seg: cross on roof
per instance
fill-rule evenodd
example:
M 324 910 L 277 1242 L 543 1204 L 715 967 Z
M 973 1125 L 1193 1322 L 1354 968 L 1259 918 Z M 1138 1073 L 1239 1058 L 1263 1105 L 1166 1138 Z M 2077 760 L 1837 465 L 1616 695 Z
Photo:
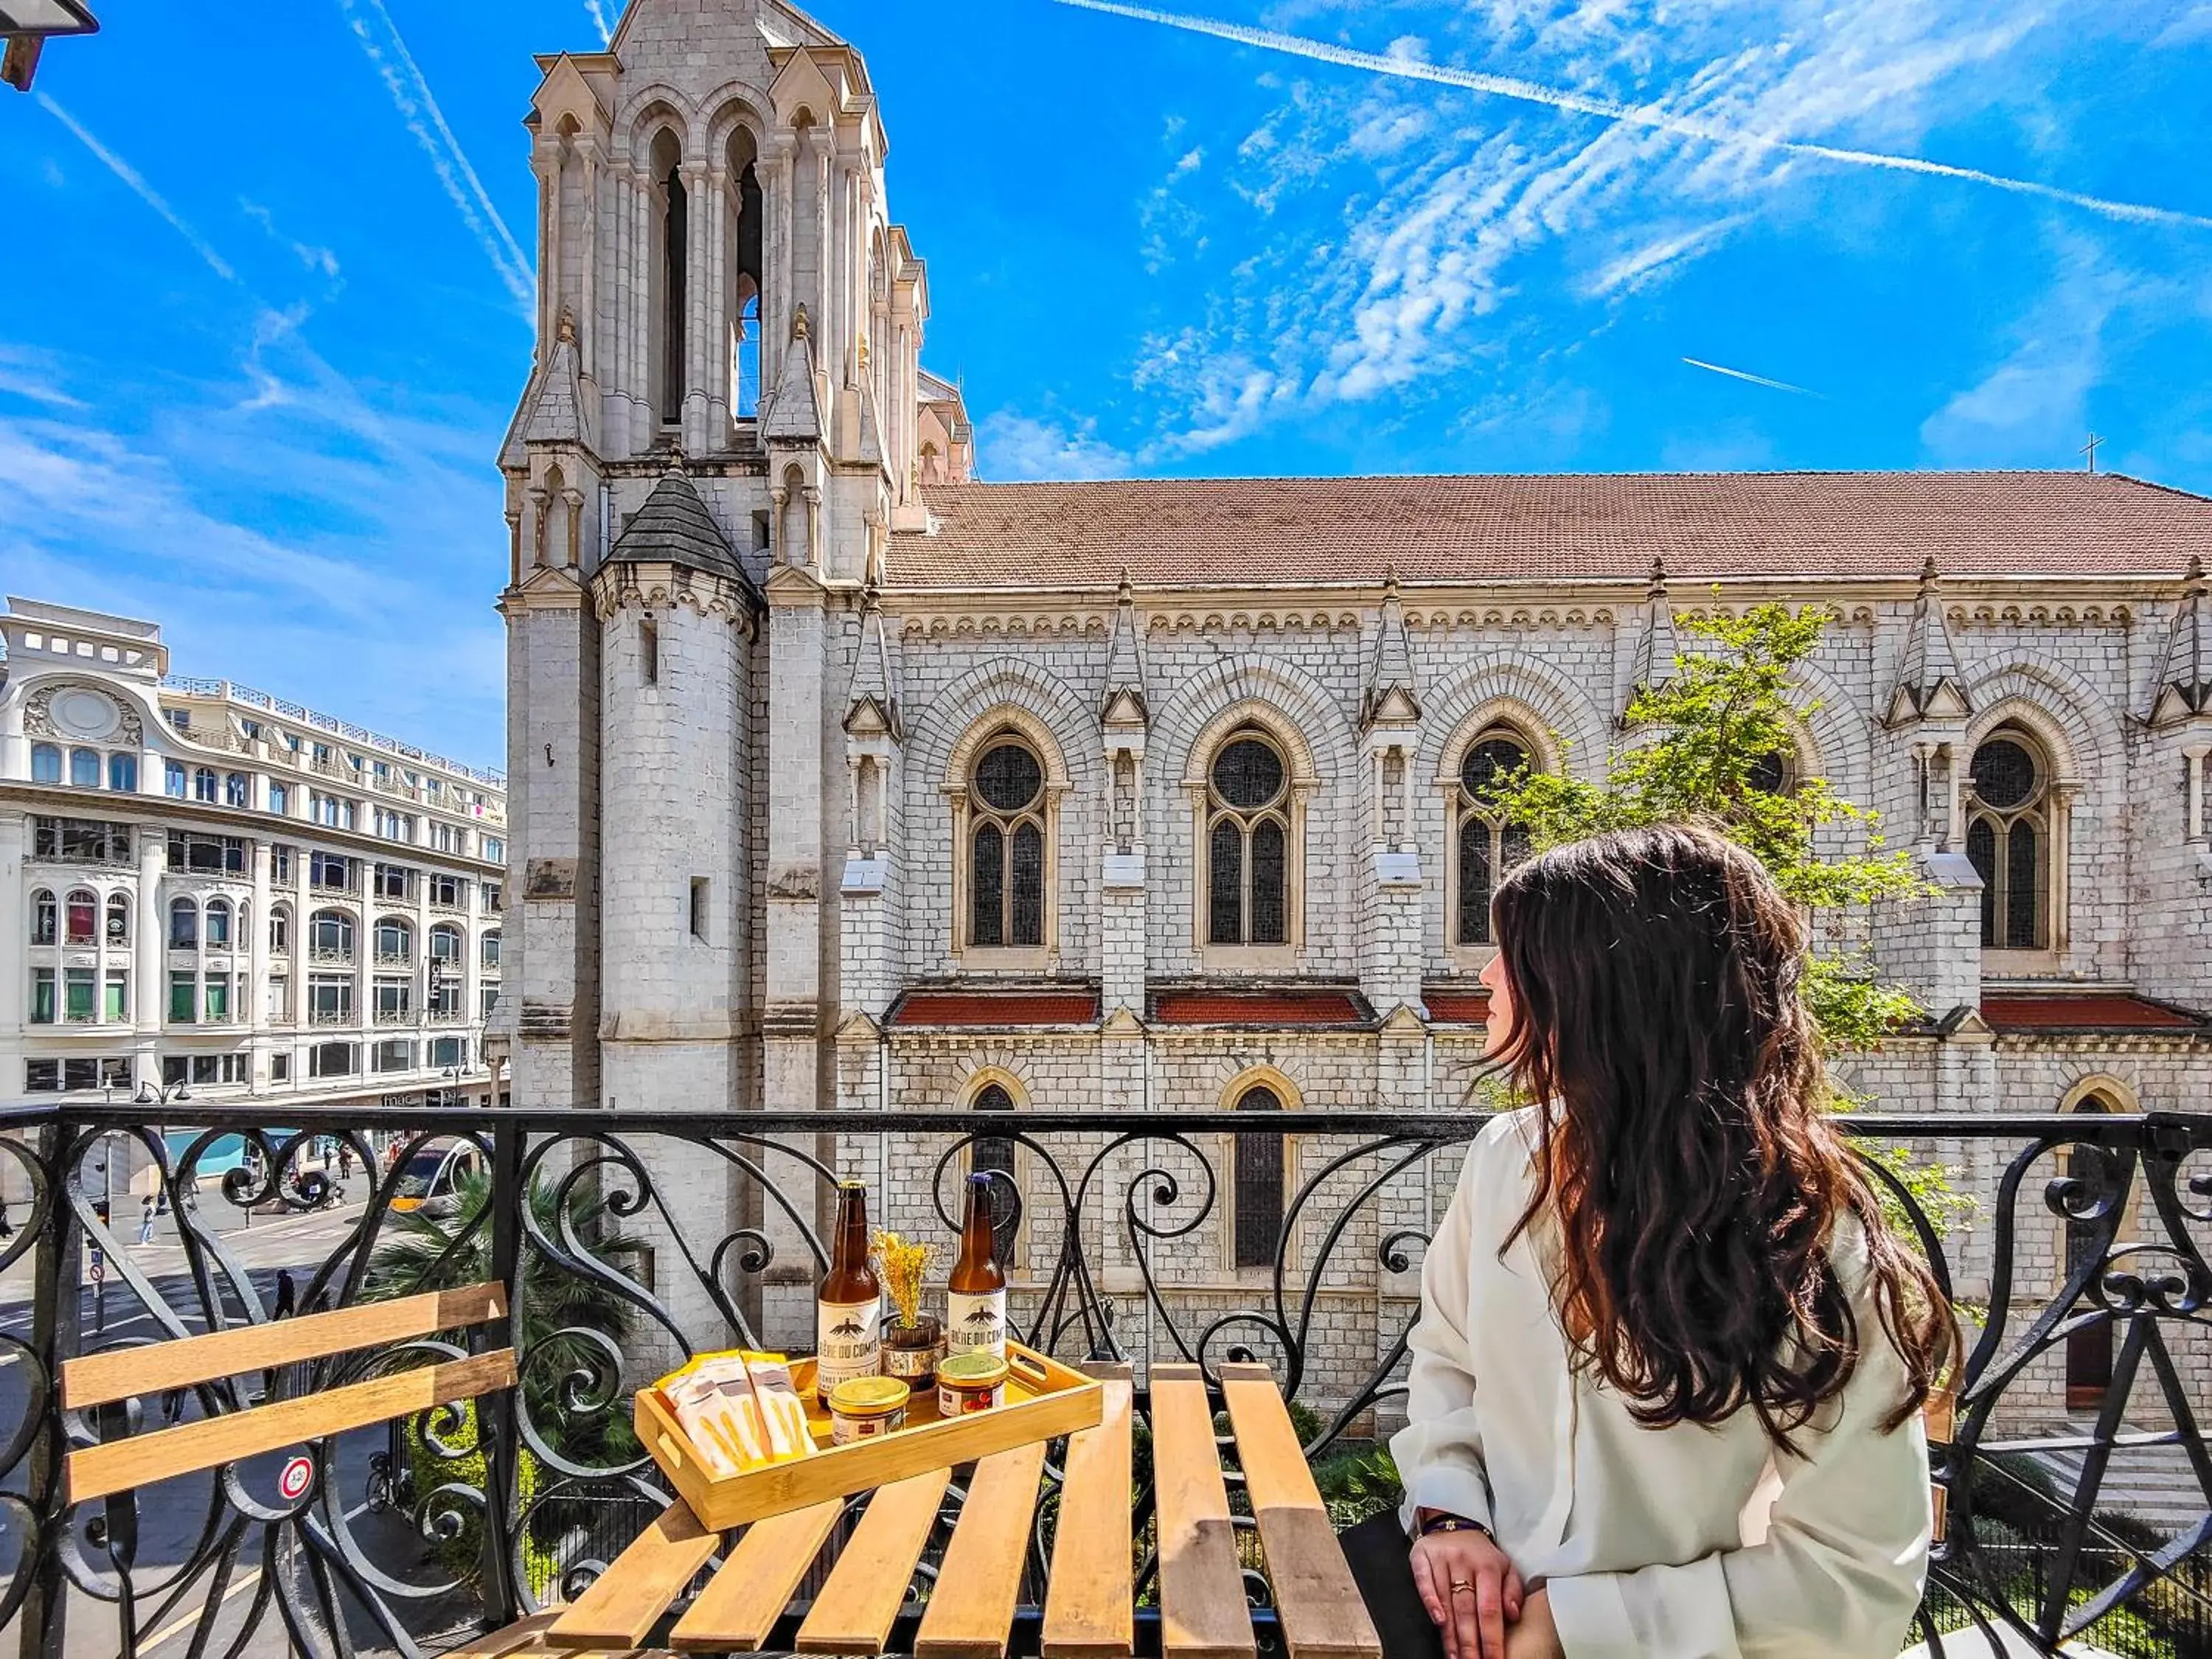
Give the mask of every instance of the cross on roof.
M 2078 453 L 2084 453 L 2087 459 L 2087 471 L 2093 475 L 2096 472 L 2096 451 L 2106 440 L 2093 430 L 2088 434 L 2087 441 Z

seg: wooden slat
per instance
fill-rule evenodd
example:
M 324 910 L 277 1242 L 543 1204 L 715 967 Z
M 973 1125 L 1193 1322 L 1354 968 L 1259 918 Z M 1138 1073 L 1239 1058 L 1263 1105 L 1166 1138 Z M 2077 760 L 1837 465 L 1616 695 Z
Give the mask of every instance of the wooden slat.
M 1156 1365 L 1152 1369 L 1152 1436 L 1159 1564 L 1162 1654 L 1168 1659 L 1254 1659 L 1256 1645 L 1234 1542 L 1225 1488 L 1202 1373 L 1194 1364 Z
M 882 1653 L 934 1522 L 951 1473 L 942 1468 L 884 1486 L 876 1492 L 798 1632 L 796 1646 L 799 1651 L 872 1655 Z
M 559 1615 L 559 1610 L 556 1609 L 532 1614 L 496 1631 L 477 1637 L 443 1656 L 443 1659 L 506 1659 L 510 1656 L 537 1648 L 543 1635 Z
M 847 1506 L 841 1499 L 757 1521 L 748 1528 L 722 1566 L 671 1631 L 670 1644 L 679 1650 L 753 1652 L 766 1645 L 778 1620 Z
M 1229 1364 L 1220 1369 L 1224 1394 L 1249 1498 L 1261 1539 L 1281 1631 L 1291 1659 L 1382 1659 L 1379 1638 L 1351 1572 L 1276 1383 L 1266 1366 Z
M 65 1503 L 75 1504 L 486 1394 L 515 1383 L 514 1350 L 502 1349 L 460 1360 L 412 1369 L 331 1390 L 73 1451 L 65 1458 Z
M 179 1389 L 246 1372 L 266 1370 L 473 1325 L 506 1316 L 505 1287 L 484 1281 L 463 1287 L 258 1324 L 68 1359 L 61 1366 L 63 1405 L 71 1410 Z
M 1068 1448 L 1044 1607 L 1041 1651 L 1045 1659 L 1124 1659 L 1133 1651 L 1132 1391 L 1128 1365 L 1098 1368 L 1104 1387 L 1101 1424 L 1072 1437 Z
M 978 1465 L 921 1623 L 914 1649 L 918 1659 L 1003 1659 L 1007 1652 L 1047 1445 L 1041 1441 L 991 1455 Z
M 683 1592 L 719 1547 L 719 1535 L 705 1529 L 679 1498 L 624 1549 L 545 1635 L 548 1646 L 562 1649 L 632 1648 L 645 1638 L 655 1621 Z

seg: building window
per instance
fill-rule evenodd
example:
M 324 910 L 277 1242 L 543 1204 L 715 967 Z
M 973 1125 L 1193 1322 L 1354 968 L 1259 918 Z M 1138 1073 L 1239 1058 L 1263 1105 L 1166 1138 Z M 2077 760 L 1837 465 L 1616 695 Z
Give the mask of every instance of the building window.
M 115 753 L 107 757 L 108 787 L 115 792 L 135 793 L 137 787 L 137 761 L 135 756 L 125 753 Z
M 415 816 L 379 807 L 374 811 L 374 830 L 380 837 L 392 841 L 410 843 L 415 840 L 416 822 Z
M 380 1042 L 374 1045 L 371 1054 L 373 1070 L 379 1073 L 395 1073 L 413 1070 L 413 1042 L 404 1039 L 392 1039 Z
M 498 1000 L 499 988 L 495 981 L 479 985 L 479 1019 L 488 1024 L 490 1021 Z
M 969 837 L 969 945 L 978 947 L 1037 947 L 1044 943 L 1045 878 L 1044 769 L 1032 749 L 1017 739 L 1004 738 L 988 745 L 973 770 Z
M 289 844 L 275 844 L 271 849 L 271 881 L 289 886 L 294 880 L 294 849 Z
M 321 910 L 314 913 L 310 921 L 310 947 L 313 958 L 319 961 L 349 963 L 353 959 L 355 946 L 355 925 L 351 917 L 340 911 Z
M 122 1023 L 129 1019 L 129 972 L 124 969 L 109 969 L 105 979 L 103 1018 L 110 1024 Z
M 457 965 L 463 958 L 463 936 L 460 930 L 449 925 L 441 925 L 432 927 L 428 935 L 429 957 L 432 961 Z
M 282 906 L 272 908 L 270 920 L 270 943 L 272 954 L 289 955 L 291 948 L 291 914 Z
M 309 1051 L 309 1074 L 312 1079 L 353 1075 L 359 1071 L 356 1045 L 343 1041 L 315 1044 Z
M 245 842 L 240 837 L 199 835 L 172 830 L 167 835 L 167 866 L 171 871 L 195 873 L 243 875 L 246 873 Z
M 171 902 L 170 915 L 169 947 L 173 950 L 197 949 L 199 941 L 198 906 L 190 898 L 179 897 Z
M 132 862 L 131 826 L 99 821 L 40 817 L 33 819 L 33 857 L 39 859 L 60 860 L 73 863 L 129 866 Z
M 380 963 L 404 963 L 411 961 L 411 928 L 404 921 L 391 918 L 379 920 L 375 928 L 374 950 Z
M 317 851 L 310 855 L 309 885 L 320 890 L 349 892 L 356 890 L 358 876 L 357 861 L 344 856 Z
M 70 968 L 64 970 L 64 1018 L 70 1024 L 88 1024 L 94 1021 L 98 988 L 95 970 L 90 968 Z
M 1463 946 L 1494 944 L 1491 926 L 1491 901 L 1498 878 L 1528 855 L 1529 842 L 1525 827 L 1506 822 L 1493 808 L 1498 792 L 1533 769 L 1531 750 L 1518 735 L 1505 728 L 1492 728 L 1481 733 L 1468 747 L 1462 763 L 1455 806 L 1456 942 Z
M 189 733 L 191 728 L 190 710 L 179 708 L 169 708 L 163 711 L 173 729 L 181 733 Z
M 309 816 L 312 821 L 325 827 L 352 830 L 357 827 L 357 804 L 350 799 L 311 791 Z
M 1020 1198 L 1016 1175 L 1016 1142 L 1011 1134 L 977 1133 L 970 1144 L 970 1173 L 993 1173 L 1004 1178 L 992 1182 L 993 1224 L 1000 1261 L 1010 1261 L 1020 1217 Z M 1000 1083 L 989 1082 L 975 1095 L 970 1109 L 979 1114 L 1012 1114 L 1017 1108 L 1010 1091 Z
M 173 970 L 169 976 L 169 1006 L 167 1017 L 169 1023 L 185 1024 L 196 1023 L 198 978 L 191 970 Z
M 63 754 L 58 745 L 38 742 L 32 746 L 32 781 L 35 784 L 59 785 L 63 777 Z
M 411 1018 L 411 981 L 379 978 L 373 986 L 374 1022 L 380 1024 L 404 1024 Z
M 40 890 L 33 892 L 31 902 L 32 924 L 30 933 L 30 942 L 34 945 L 51 945 L 58 941 L 58 911 L 55 896 L 49 890 Z
M 1272 1268 L 1280 1245 L 1285 1210 L 1285 1140 L 1278 1135 L 1240 1134 L 1235 1137 L 1233 1194 L 1234 1213 L 1234 1265 L 1239 1268 Z M 1262 1085 L 1246 1088 L 1236 1099 L 1234 1109 L 1242 1112 L 1281 1112 L 1284 1104 L 1274 1090 Z
M 1966 846 L 1969 859 L 1982 879 L 1981 942 L 1985 949 L 2046 949 L 2049 944 L 2050 827 L 2050 766 L 2040 745 L 2017 726 L 1999 726 L 1976 750 L 1969 769 Z
M 102 777 L 102 757 L 98 751 L 89 748 L 80 747 L 72 750 L 70 757 L 70 781 L 72 786 L 95 789 L 100 787 Z
M 270 1079 L 272 1083 L 289 1083 L 291 1073 L 291 1056 L 289 1053 L 278 1052 L 270 1055 Z
M 309 984 L 309 1012 L 312 1024 L 332 1025 L 350 1024 L 353 1014 L 353 982 L 349 976 L 319 975 L 312 976 Z
M 290 1019 L 288 978 L 280 975 L 270 978 L 266 983 L 264 1006 L 267 1018 L 273 1023 L 288 1023 Z
M 505 858 L 504 842 L 502 838 L 484 836 L 483 839 L 483 856 L 485 861 L 503 865 Z
M 501 884 L 494 881 L 486 881 L 483 884 L 483 908 L 488 914 L 500 914 L 503 909 L 503 896 Z M 488 839 L 486 843 L 488 858 L 492 856 L 489 849 L 495 844 Z
M 659 273 L 658 410 L 662 425 L 677 425 L 680 421 L 686 377 L 685 336 L 688 226 L 687 191 L 679 168 L 678 139 L 665 129 L 653 141 L 653 175 L 659 187 Z
M 269 786 L 268 794 L 269 810 L 273 814 L 284 815 L 289 813 L 289 786 L 281 782 L 272 781 Z
M 218 783 L 216 773 L 210 768 L 198 768 L 193 773 L 193 797 L 198 801 L 212 804 L 218 799 Z
M 657 624 L 648 617 L 641 619 L 639 626 L 639 647 L 642 683 L 647 685 L 658 685 L 659 678 L 659 653 Z
M 465 879 L 449 874 L 432 874 L 427 879 L 429 902 L 434 906 L 448 908 L 466 908 L 468 897 L 468 884 Z
M 226 774 L 224 783 L 225 805 L 235 808 L 246 808 L 250 803 L 250 785 L 247 775 L 237 772 Z
M 410 872 L 404 866 L 380 862 L 374 866 L 371 886 L 373 893 L 380 898 L 403 901 L 411 897 Z
M 228 950 L 231 941 L 231 909 L 228 902 L 217 896 L 210 900 L 205 907 L 204 932 L 206 946 L 210 950 Z
M 204 986 L 204 1017 L 207 1024 L 227 1024 L 231 1017 L 230 986 L 226 976 L 219 974 L 211 974 L 207 976 Z
M 179 762 L 171 761 L 165 763 L 164 776 L 165 794 L 178 799 L 186 799 L 188 793 L 188 769 Z
M 89 890 L 79 889 L 70 891 L 65 906 L 65 939 L 70 945 L 90 945 L 96 941 L 100 912 L 98 896 Z
M 496 969 L 500 964 L 501 947 L 501 935 L 498 931 L 483 933 L 480 941 L 480 964 L 486 969 Z
M 1290 877 L 1287 768 L 1274 742 L 1253 727 L 1232 732 L 1209 767 L 1206 831 L 1207 941 L 1216 945 L 1280 945 L 1289 942 Z
M 129 895 L 119 892 L 109 896 L 106 907 L 106 940 L 111 945 L 127 945 L 131 935 L 131 902 Z
M 41 967 L 32 969 L 29 1022 L 34 1024 L 51 1024 L 55 1023 L 57 1010 L 57 983 L 55 969 Z

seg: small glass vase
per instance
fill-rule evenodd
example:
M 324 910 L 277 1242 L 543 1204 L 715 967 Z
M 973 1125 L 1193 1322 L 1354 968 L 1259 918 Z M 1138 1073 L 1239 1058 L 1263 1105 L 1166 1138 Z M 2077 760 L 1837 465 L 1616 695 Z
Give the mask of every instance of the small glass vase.
M 935 1315 L 923 1315 L 910 1327 L 894 1318 L 884 1329 L 883 1368 L 885 1375 L 908 1382 L 918 1390 L 932 1387 L 936 1363 L 946 1355 L 947 1341 L 940 1319 Z

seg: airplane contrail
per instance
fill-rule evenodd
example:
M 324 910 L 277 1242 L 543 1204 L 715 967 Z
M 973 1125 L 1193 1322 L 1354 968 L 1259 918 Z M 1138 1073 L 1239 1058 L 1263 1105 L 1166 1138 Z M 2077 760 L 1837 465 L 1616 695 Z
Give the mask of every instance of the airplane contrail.
M 1152 23 L 1317 61 L 1404 79 L 1441 84 L 1727 146 L 1741 146 L 1846 164 L 1953 179 L 2063 204 L 2120 221 L 2212 229 L 2212 217 L 2142 204 L 2100 198 L 2041 183 L 1908 155 L 1849 149 L 1736 130 L 1669 113 L 1653 105 L 1632 105 L 1528 81 L 1355 49 L 1273 30 L 1107 0 L 1054 0 L 1054 3 Z
M 1802 386 L 1685 356 L 1680 359 L 1682 362 L 1693 368 L 1769 388 L 1792 393 L 1818 398 L 1821 395 Z
M 46 92 L 34 92 L 33 99 L 75 137 L 121 182 L 167 222 L 215 273 L 227 282 L 238 283 L 237 272 L 195 227 L 182 217 L 135 167 L 104 144 Z

